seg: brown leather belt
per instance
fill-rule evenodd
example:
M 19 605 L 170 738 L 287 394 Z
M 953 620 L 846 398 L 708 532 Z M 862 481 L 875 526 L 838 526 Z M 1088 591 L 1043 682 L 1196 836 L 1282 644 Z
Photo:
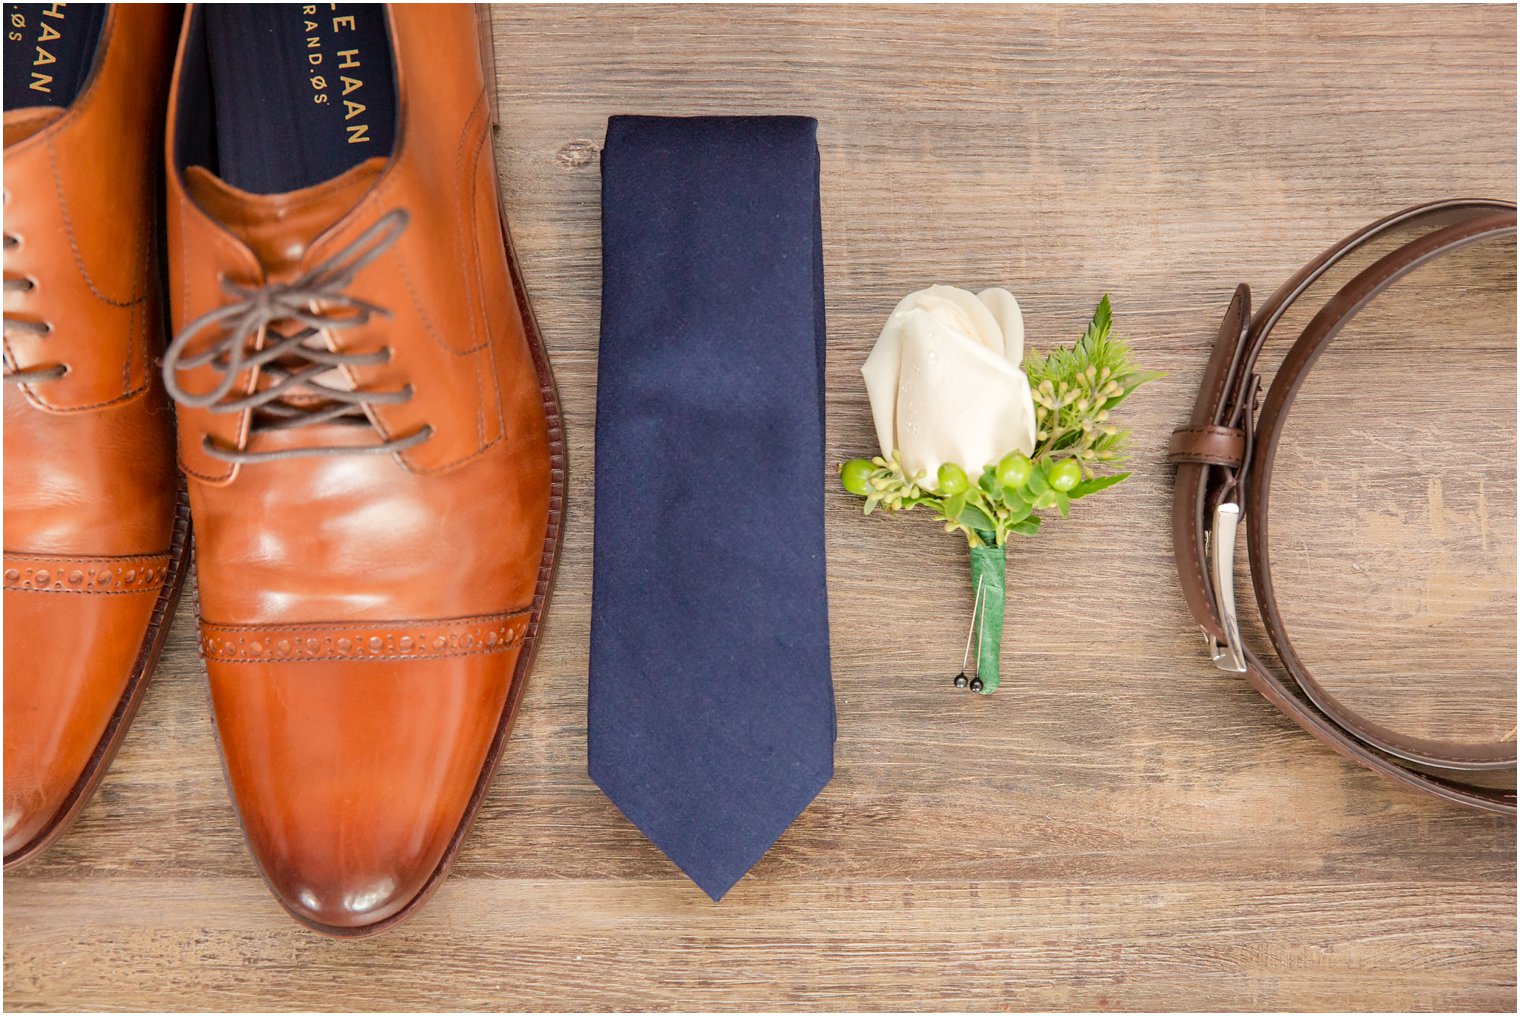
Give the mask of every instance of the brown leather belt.
M 1237 287 L 1207 365 L 1191 420 L 1173 433 L 1168 456 L 1175 465 L 1173 531 L 1176 562 L 1183 592 L 1220 670 L 1242 673 L 1253 687 L 1299 725 L 1346 756 L 1402 784 L 1475 809 L 1515 815 L 1516 746 L 1512 740 L 1478 744 L 1453 743 L 1401 734 L 1355 713 L 1320 684 L 1292 648 L 1275 599 L 1268 550 L 1270 481 L 1277 445 L 1295 396 L 1316 360 L 1349 320 L 1384 289 L 1421 265 L 1470 244 L 1516 233 L 1516 205 L 1506 201 L 1466 199 L 1437 202 L 1404 210 L 1357 231 L 1315 258 L 1277 291 L 1253 318 L 1248 286 Z M 1311 320 L 1283 360 L 1258 412 L 1259 379 L 1254 366 L 1269 336 L 1289 307 L 1338 262 L 1395 229 L 1425 231 L 1372 263 L 1338 290 Z M 1235 611 L 1234 551 L 1237 526 L 1248 518 L 1247 540 L 1252 580 L 1262 619 L 1287 677 L 1283 678 L 1242 643 Z

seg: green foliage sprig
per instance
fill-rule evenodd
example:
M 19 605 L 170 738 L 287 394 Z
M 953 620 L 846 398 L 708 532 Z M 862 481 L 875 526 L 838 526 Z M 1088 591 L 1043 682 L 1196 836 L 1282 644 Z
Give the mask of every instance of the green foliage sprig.
M 1163 375 L 1138 369 L 1125 343 L 1113 335 L 1110 298 L 1103 296 L 1083 336 L 1072 347 L 1060 347 L 1043 356 L 1031 351 L 1025 365 L 1036 413 L 1036 442 L 1032 456 L 1013 451 L 994 466 L 984 467 L 974 480 L 956 463 L 942 466 L 931 490 L 924 475 L 907 476 L 898 455 L 850 460 L 841 469 L 845 488 L 865 498 L 865 515 L 880 509 L 896 512 L 923 506 L 933 510 L 948 532 L 961 532 L 972 546 L 1003 546 L 1011 535 L 1034 536 L 1043 524 L 1040 513 L 1053 508 L 1066 517 L 1074 501 L 1120 483 L 1131 474 L 1105 471 L 1125 459 L 1129 431 L 1112 421 L 1111 414 L 1138 387 Z

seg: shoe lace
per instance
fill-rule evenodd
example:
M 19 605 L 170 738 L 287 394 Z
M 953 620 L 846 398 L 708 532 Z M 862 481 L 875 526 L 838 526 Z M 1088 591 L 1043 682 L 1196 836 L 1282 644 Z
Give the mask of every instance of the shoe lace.
M 392 358 L 389 346 L 370 353 L 336 352 L 321 342 L 322 332 L 365 326 L 374 316 L 390 317 L 388 310 L 345 292 L 359 272 L 394 244 L 409 221 L 406 211 L 391 210 L 355 240 L 292 281 L 247 286 L 223 277 L 220 285 L 232 300 L 192 320 L 174 337 L 163 358 L 163 376 L 167 391 L 179 404 L 219 414 L 255 412 L 252 432 L 286 430 L 331 421 L 371 423 L 367 407 L 404 403 L 414 395 L 410 384 L 388 392 L 333 387 L 318 379 L 336 368 L 379 365 Z M 214 458 L 233 463 L 249 463 L 308 456 L 397 453 L 420 444 L 433 434 L 429 424 L 411 434 L 370 445 L 323 446 L 258 452 L 220 446 L 207 435 L 202 446 Z M 209 365 L 220 372 L 218 383 L 207 392 L 191 392 L 179 383 L 178 373 Z M 258 369 L 260 386 L 244 397 L 228 398 L 243 370 Z M 208 329 L 219 328 L 222 336 L 205 348 L 191 354 L 189 346 Z M 296 326 L 288 335 L 274 326 Z
M 0 380 L 7 384 L 32 384 L 61 378 L 69 372 L 69 366 L 61 364 L 24 368 L 12 368 L 8 361 Z M 14 315 L 7 310 L 3 315 L 3 329 L 5 334 L 20 333 L 44 338 L 53 331 L 53 326 L 48 322 L 29 319 Z M 6 273 L 3 280 L 4 293 L 29 293 L 37 288 L 37 281 L 30 276 L 14 275 Z M 21 246 L 21 238 L 16 234 L 3 232 L 3 250 L 7 255 Z M 10 196 L 8 190 L 4 194 L 4 204 L 9 204 Z

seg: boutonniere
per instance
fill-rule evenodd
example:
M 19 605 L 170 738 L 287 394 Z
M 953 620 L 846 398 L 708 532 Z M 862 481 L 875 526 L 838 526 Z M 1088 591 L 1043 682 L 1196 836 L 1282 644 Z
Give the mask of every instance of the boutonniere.
M 1162 375 L 1137 368 L 1125 344 L 1113 335 L 1109 297 L 1101 299 L 1084 335 L 1073 345 L 1025 357 L 1023 316 L 1015 298 L 1002 288 L 973 293 L 955 287 L 935 286 L 910 294 L 894 310 L 862 369 L 882 455 L 849 460 L 841 468 L 845 490 L 865 498 L 864 513 L 909 511 L 920 506 L 933 511 L 949 533 L 960 533 L 968 543 L 974 600 L 965 658 L 976 644 L 976 677 L 967 680 L 965 662 L 954 683 L 988 695 L 998 687 L 1005 604 L 1006 545 L 1011 538 L 1036 536 L 1050 510 L 1067 517 L 1074 502 L 1122 482 L 1130 474 L 1113 470 L 1126 456 L 1127 431 L 1113 417 L 1114 410 L 1139 386 Z

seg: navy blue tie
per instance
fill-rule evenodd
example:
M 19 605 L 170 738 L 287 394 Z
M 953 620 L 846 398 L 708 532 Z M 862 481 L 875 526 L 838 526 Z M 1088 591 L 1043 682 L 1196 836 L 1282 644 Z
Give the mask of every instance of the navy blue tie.
M 823 379 L 825 341 L 816 121 L 799 117 L 617 117 L 610 119 L 603 154 L 603 294 L 596 431 L 596 505 L 588 731 L 589 774 L 632 822 L 716 901 L 760 858 L 832 777 L 835 722 L 830 670 L 823 530 L 824 436 Z

